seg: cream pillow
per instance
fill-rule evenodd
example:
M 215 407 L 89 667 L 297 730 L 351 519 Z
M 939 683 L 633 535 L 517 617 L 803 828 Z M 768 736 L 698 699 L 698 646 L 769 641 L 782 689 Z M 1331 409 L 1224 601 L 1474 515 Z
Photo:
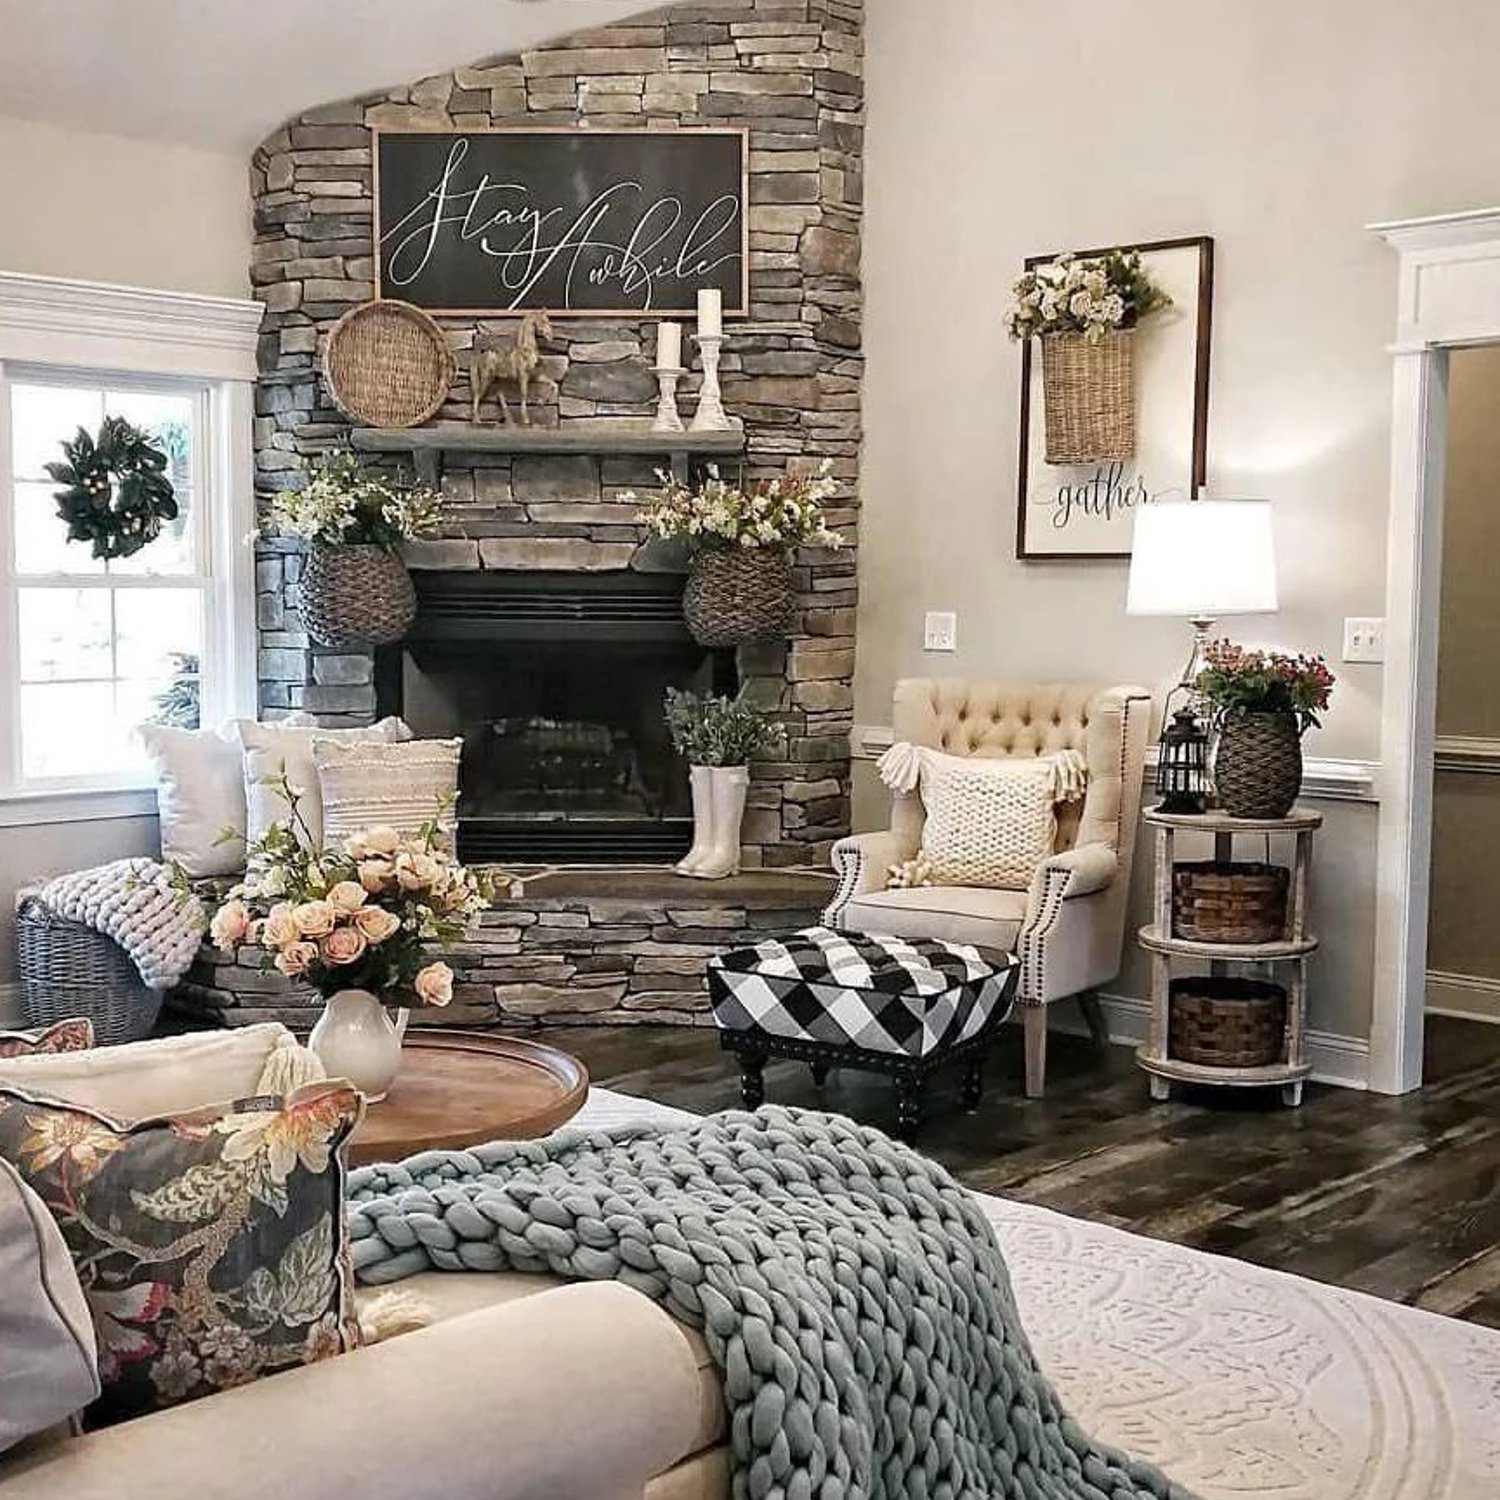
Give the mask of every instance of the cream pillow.
M 379 744 L 349 744 L 321 736 L 312 746 L 322 798 L 326 843 L 334 844 L 356 832 L 379 826 L 389 826 L 404 834 L 413 834 L 426 822 L 436 816 L 443 831 L 450 836 L 456 826 L 455 805 L 463 740 L 458 739 Z
M 236 726 L 243 751 L 244 796 L 247 810 L 247 835 L 251 842 L 262 837 L 272 824 L 289 817 L 289 804 L 274 786 L 263 784 L 285 768 L 290 785 L 299 795 L 299 812 L 317 846 L 324 841 L 322 802 L 313 751 L 314 741 L 321 739 L 344 744 L 380 744 L 411 740 L 411 730 L 400 718 L 388 717 L 369 727 L 343 730 L 322 729 L 311 715 L 295 714 L 283 720 L 265 725 L 243 720 Z
M 96 1338 L 85 1296 L 63 1236 L 49 1211 L 9 1162 L 0 1157 L 0 1350 L 0 1452 L 69 1418 L 99 1395 Z
M 147 724 L 137 730 L 156 774 L 161 845 L 164 858 L 175 862 L 194 878 L 234 874 L 244 869 L 247 813 L 239 745 L 228 735 L 210 730 L 187 730 Z

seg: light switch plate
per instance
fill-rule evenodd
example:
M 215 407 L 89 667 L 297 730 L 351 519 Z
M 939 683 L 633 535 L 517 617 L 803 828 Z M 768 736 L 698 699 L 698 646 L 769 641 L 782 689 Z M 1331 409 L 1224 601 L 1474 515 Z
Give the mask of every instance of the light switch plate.
M 954 652 L 957 648 L 957 617 L 955 612 L 928 612 L 925 617 L 924 634 L 924 649 L 933 652 Z
M 1344 623 L 1343 660 L 1347 663 L 1384 663 L 1384 618 L 1347 618 Z

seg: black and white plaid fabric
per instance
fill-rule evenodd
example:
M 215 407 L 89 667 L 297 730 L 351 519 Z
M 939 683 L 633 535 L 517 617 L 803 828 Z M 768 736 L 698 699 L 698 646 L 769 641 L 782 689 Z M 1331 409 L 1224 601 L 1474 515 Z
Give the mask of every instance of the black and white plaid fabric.
M 851 936 L 818 926 L 710 959 L 707 970 L 717 1026 L 732 1031 L 758 1030 L 767 1034 L 923 1059 L 982 1033 L 1011 994 L 1017 961 L 1009 955 L 934 939 L 909 940 L 882 936 Z

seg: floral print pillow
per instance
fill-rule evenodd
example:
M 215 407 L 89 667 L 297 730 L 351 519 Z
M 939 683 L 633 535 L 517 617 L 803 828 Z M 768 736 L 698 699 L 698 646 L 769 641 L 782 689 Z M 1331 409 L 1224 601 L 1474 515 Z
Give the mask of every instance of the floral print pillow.
M 27 1056 L 77 1052 L 93 1049 L 94 1033 L 92 1022 L 86 1018 L 62 1020 L 36 1031 L 0 1031 L 0 1060 Z
M 344 1174 L 340 1148 L 361 1118 L 364 1100 L 346 1083 L 318 1083 L 281 1097 L 256 1098 L 192 1114 L 125 1125 L 83 1108 L 0 1085 L 0 1154 L 13 1164 L 56 1217 L 72 1255 L 95 1322 L 104 1391 L 88 1415 L 94 1425 L 142 1414 L 354 1348 L 358 1340 L 343 1202 Z

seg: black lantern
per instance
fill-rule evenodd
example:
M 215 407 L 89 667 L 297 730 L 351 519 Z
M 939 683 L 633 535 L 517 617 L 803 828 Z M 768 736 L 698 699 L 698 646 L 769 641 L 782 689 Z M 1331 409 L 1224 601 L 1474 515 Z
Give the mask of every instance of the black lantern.
M 1163 798 L 1156 811 L 1176 815 L 1197 815 L 1206 812 L 1208 800 L 1208 774 L 1207 770 L 1209 735 L 1190 704 L 1175 710 L 1160 737 L 1155 791 Z

